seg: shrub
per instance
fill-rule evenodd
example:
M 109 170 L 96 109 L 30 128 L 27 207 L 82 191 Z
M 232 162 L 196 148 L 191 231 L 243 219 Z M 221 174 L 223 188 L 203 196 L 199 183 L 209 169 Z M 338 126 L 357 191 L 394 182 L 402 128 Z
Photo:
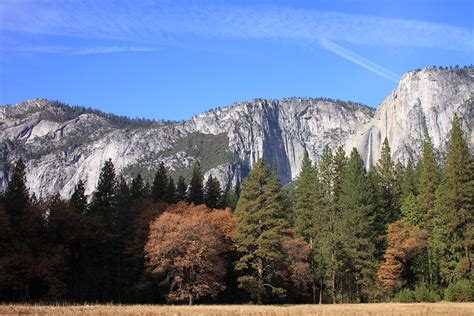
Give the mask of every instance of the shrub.
M 438 294 L 434 291 L 430 289 L 423 283 L 422 283 L 417 286 L 413 292 L 415 302 L 436 302 L 441 300 L 441 298 L 439 294 Z
M 404 289 L 399 292 L 396 295 L 394 300 L 397 302 L 406 303 L 410 303 L 414 302 L 414 292 L 409 289 Z
M 445 290 L 445 300 L 450 301 L 463 302 L 474 301 L 474 284 L 468 280 L 461 280 L 453 284 L 450 284 Z

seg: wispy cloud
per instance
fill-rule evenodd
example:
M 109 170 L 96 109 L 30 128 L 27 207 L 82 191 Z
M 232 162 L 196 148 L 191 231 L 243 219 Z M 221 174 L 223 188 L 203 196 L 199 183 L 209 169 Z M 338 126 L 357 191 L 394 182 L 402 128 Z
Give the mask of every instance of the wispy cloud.
M 90 38 L 114 41 L 138 43 L 153 47 L 159 46 L 171 38 L 189 35 L 202 37 L 286 39 L 318 43 L 326 49 L 392 81 L 396 75 L 390 71 L 346 48 L 349 45 L 377 47 L 408 47 L 438 49 L 465 52 L 472 52 L 474 48 L 473 30 L 444 24 L 407 19 L 385 18 L 372 16 L 299 9 L 277 6 L 247 5 L 228 5 L 224 6 L 208 5 L 206 1 L 198 7 L 194 2 L 176 4 L 177 1 L 111 1 L 107 0 L 95 1 L 91 0 L 77 1 L 41 1 L 25 0 L 21 1 L 3 0 L 0 4 L 0 31 L 45 35 Z
M 398 82 L 400 76 L 396 74 L 387 69 L 386 69 L 367 59 L 346 48 L 340 46 L 326 39 L 321 39 L 320 42 L 323 47 L 336 54 L 369 70 L 381 76 L 394 82 Z
M 148 52 L 157 51 L 157 48 L 146 47 L 128 46 L 112 46 L 90 47 L 76 47 L 54 46 L 31 46 L 27 47 L 22 47 L 16 48 L 20 51 L 30 53 L 62 54 L 67 55 L 80 55 L 103 54 L 115 53 L 128 52 Z

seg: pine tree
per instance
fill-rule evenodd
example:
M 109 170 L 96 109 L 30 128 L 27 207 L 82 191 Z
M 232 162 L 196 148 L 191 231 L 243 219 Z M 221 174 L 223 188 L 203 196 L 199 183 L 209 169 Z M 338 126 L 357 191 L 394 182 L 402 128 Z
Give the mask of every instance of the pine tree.
M 449 281 L 453 282 L 473 275 L 474 227 L 473 223 L 474 205 L 474 161 L 468 146 L 457 115 L 456 114 L 453 120 L 447 156 L 445 194 L 445 208 L 447 213 L 449 238 L 452 242 L 449 246 L 450 250 L 443 259 L 452 261 L 456 271 L 452 271 Z
M 316 274 L 316 268 L 317 259 L 315 248 L 316 250 L 316 240 L 315 240 L 317 220 L 315 213 L 316 207 L 320 200 L 320 195 L 317 174 L 317 169 L 312 164 L 306 151 L 302 161 L 301 171 L 296 181 L 295 214 L 295 233 L 303 238 L 309 244 L 310 250 L 310 260 L 312 275 L 312 297 L 313 303 L 316 303 L 316 282 L 322 278 Z
M 395 167 L 394 163 L 391 158 L 391 151 L 388 140 L 385 136 L 385 138 L 382 147 L 381 156 L 377 163 L 376 168 L 379 175 L 381 181 L 380 184 L 382 188 L 383 192 L 383 200 L 385 205 L 383 207 L 384 211 L 384 215 L 380 219 L 384 221 L 382 222 L 386 225 L 395 221 L 399 216 L 397 206 L 397 197 L 394 196 L 394 188 L 396 184 L 395 173 Z
M 433 237 L 433 228 L 436 210 L 437 190 L 440 183 L 440 170 L 435 155 L 433 146 L 427 130 L 425 130 L 425 137 L 423 145 L 423 151 L 421 159 L 418 163 L 416 172 L 418 179 L 418 186 L 417 204 L 416 208 L 411 208 L 411 216 L 414 220 L 411 222 L 416 223 L 417 221 L 420 227 L 428 232 L 432 241 Z M 436 257 L 435 251 L 433 247 L 428 247 L 414 259 L 413 269 L 417 279 L 433 286 L 437 283 L 437 276 L 439 268 Z
M 394 168 L 394 185 L 392 189 L 393 204 L 392 204 L 396 220 L 400 219 L 401 215 L 400 209 L 401 207 L 402 191 L 402 187 L 405 176 L 405 168 L 401 162 L 397 161 Z
M 29 195 L 28 190 L 26 184 L 26 168 L 25 164 L 21 158 L 17 162 L 14 168 L 4 197 L 5 201 L 6 209 L 7 213 L 10 217 L 13 225 L 17 225 L 19 220 L 22 216 L 29 203 Z
M 105 162 L 103 167 L 100 172 L 98 184 L 92 198 L 91 205 L 91 212 L 96 213 L 100 213 L 110 218 L 113 205 L 113 201 L 115 197 L 116 182 L 116 178 L 115 169 L 111 159 L 110 159 Z
M 214 209 L 218 207 L 221 201 L 221 195 L 222 195 L 219 182 L 218 180 L 210 175 L 207 181 L 205 186 L 204 197 L 204 202 L 206 206 L 212 209 Z
M 312 245 L 314 232 L 314 209 L 316 200 L 315 197 L 317 187 L 316 185 L 317 179 L 315 170 L 312 165 L 307 152 L 305 152 L 302 162 L 302 165 L 300 173 L 296 181 L 295 219 L 295 229 L 297 234 L 305 239 L 305 241 Z
M 386 211 L 388 203 L 385 199 L 386 192 L 382 184 L 383 182 L 382 177 L 375 167 L 371 167 L 367 173 L 367 177 L 369 185 L 369 189 L 372 194 L 373 207 L 376 211 L 374 217 L 374 223 L 373 227 L 374 235 L 380 237 L 375 239 L 375 255 L 378 260 L 382 260 L 385 251 L 387 246 L 386 239 L 381 237 L 387 234 L 388 224 L 388 216 Z
M 276 175 L 270 172 L 263 161 L 259 160 L 252 169 L 249 177 L 244 183 L 235 213 L 238 229 L 238 233 L 234 236 L 234 240 L 238 246 L 238 250 L 242 255 L 236 263 L 236 270 L 242 274 L 238 279 L 240 288 L 246 290 L 257 303 L 261 304 L 265 298 L 273 295 L 280 296 L 284 294 L 284 290 L 279 284 L 278 276 L 284 262 L 284 254 L 282 248 L 282 241 L 288 231 L 288 220 L 284 207 L 284 196 Z
M 177 201 L 185 201 L 186 199 L 187 186 L 185 180 L 186 179 L 182 176 L 180 176 L 178 177 L 177 190 L 177 195 L 176 197 Z
M 343 228 L 341 236 L 345 258 L 345 267 L 349 268 L 346 282 L 350 285 L 349 292 L 358 296 L 361 302 L 367 301 L 374 284 L 375 269 L 376 269 L 375 263 L 374 208 L 373 193 L 370 186 L 364 166 L 364 162 L 355 147 L 351 153 L 349 160 L 345 169 L 340 202 L 342 213 L 342 219 Z
M 144 187 L 145 189 L 145 184 L 142 177 L 140 173 L 139 172 L 135 178 L 133 178 L 130 191 L 131 191 L 131 198 L 134 200 L 140 199 L 144 197 L 145 196 Z
M 325 280 L 329 289 L 333 303 L 335 303 L 336 297 L 336 278 L 339 267 L 339 263 L 337 260 L 337 238 L 336 233 L 338 217 L 334 193 L 334 159 L 331 150 L 327 144 L 323 150 L 320 162 L 317 166 L 318 170 L 317 174 L 320 193 L 319 203 L 316 203 L 316 207 L 315 214 L 316 218 L 315 233 L 316 244 L 315 259 L 320 280 L 320 296 L 319 303 L 323 303 L 323 283 Z
M 237 178 L 236 183 L 234 190 L 235 194 L 238 200 L 239 196 L 240 198 L 241 188 L 241 183 L 240 178 Z
M 421 161 L 419 162 L 420 166 L 419 181 L 418 208 L 424 218 L 421 226 L 430 232 L 432 223 L 431 222 L 435 206 L 436 194 L 436 190 L 439 184 L 440 177 L 438 164 L 437 164 L 433 147 L 427 131 L 425 131 L 425 138 L 423 148 L 423 153 Z
M 170 175 L 167 182 L 167 185 L 165 195 L 165 201 L 170 204 L 178 202 L 176 200 L 176 187 L 173 179 Z
M 404 175 L 401 187 L 401 192 L 402 190 L 401 196 L 402 200 L 408 196 L 410 195 L 415 196 L 418 194 L 417 189 L 417 181 L 416 172 L 414 168 L 413 164 L 411 160 L 409 160 L 406 166 Z
M 192 178 L 191 178 L 189 191 L 187 199 L 189 203 L 193 203 L 196 205 L 202 204 L 203 202 L 203 177 L 201 167 L 199 161 L 196 161 L 193 170 Z
M 347 158 L 345 154 L 345 152 L 342 146 L 339 146 L 336 151 L 334 157 L 334 187 L 333 189 L 336 206 L 338 208 L 340 195 L 342 191 L 342 186 L 343 180 L 344 170 L 347 164 Z
M 84 184 L 82 180 L 79 180 L 78 184 L 76 185 L 75 190 L 72 196 L 71 197 L 71 201 L 73 204 L 75 208 L 80 214 L 84 215 L 86 214 L 88 205 L 87 198 L 85 195 L 85 191 Z
M 161 162 L 158 170 L 155 175 L 152 188 L 152 197 L 155 202 L 159 201 L 163 201 L 165 200 L 165 196 L 167 184 L 168 180 L 167 171 L 163 162 Z

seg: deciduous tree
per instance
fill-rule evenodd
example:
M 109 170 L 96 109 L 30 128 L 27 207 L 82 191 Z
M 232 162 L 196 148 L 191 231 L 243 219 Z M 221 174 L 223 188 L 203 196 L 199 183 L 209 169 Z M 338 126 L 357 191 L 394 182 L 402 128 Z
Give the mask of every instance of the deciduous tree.
M 151 272 L 163 277 L 169 284 L 168 301 L 180 301 L 187 300 L 191 306 L 196 299 L 208 296 L 214 297 L 225 288 L 224 279 L 226 272 L 223 255 L 229 247 L 229 238 L 234 228 L 234 222 L 230 210 L 224 211 L 211 211 L 203 205 L 197 206 L 190 206 L 182 203 L 172 209 L 168 210 L 152 223 L 148 240 L 145 248 L 147 259 L 147 264 Z

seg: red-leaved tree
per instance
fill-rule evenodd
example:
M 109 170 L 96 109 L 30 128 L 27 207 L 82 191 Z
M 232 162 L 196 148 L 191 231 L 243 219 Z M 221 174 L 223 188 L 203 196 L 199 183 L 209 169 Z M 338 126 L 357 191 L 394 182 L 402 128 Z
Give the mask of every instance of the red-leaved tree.
M 149 237 L 145 249 L 148 268 L 152 273 L 162 277 L 169 286 L 167 297 L 168 301 L 180 301 L 187 300 L 191 306 L 194 300 L 207 296 L 214 297 L 225 288 L 224 279 L 226 274 L 224 254 L 231 248 L 230 236 L 235 228 L 235 221 L 229 209 L 225 210 L 210 210 L 204 205 L 195 206 L 181 203 L 170 206 L 161 216 L 151 223 Z
M 385 261 L 381 265 L 377 274 L 378 280 L 381 282 L 385 289 L 391 292 L 399 288 L 403 282 L 402 276 L 407 267 L 408 262 L 415 257 L 423 247 L 426 247 L 427 243 L 427 232 L 416 226 L 412 226 L 406 223 L 402 220 L 399 220 L 389 225 L 387 237 L 388 241 L 388 246 L 384 257 Z

